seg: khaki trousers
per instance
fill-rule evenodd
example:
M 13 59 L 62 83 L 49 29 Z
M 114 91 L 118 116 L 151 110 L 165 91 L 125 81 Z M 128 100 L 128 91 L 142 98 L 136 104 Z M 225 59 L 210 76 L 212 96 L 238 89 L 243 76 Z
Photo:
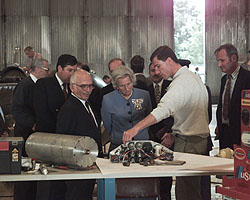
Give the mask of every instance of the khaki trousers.
M 200 176 L 195 176 L 193 177 L 176 177 L 176 185 L 175 190 L 176 200 L 202 200 L 201 193 L 200 194 L 201 189 L 200 184 Z M 207 147 L 207 138 L 203 138 L 199 136 L 186 136 L 176 135 L 175 137 L 174 150 L 176 152 L 182 152 L 196 154 L 205 154 Z M 194 165 L 197 163 L 193 163 Z

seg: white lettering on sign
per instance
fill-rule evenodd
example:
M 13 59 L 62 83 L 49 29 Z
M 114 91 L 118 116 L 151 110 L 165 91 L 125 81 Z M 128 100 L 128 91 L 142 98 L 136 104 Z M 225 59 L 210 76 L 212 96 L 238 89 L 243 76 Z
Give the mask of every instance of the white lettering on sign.
M 247 172 L 242 172 L 241 174 L 241 178 L 246 179 L 244 180 L 249 181 L 250 179 L 250 174 Z
M 248 92 L 244 92 L 243 98 L 250 98 L 250 93 Z

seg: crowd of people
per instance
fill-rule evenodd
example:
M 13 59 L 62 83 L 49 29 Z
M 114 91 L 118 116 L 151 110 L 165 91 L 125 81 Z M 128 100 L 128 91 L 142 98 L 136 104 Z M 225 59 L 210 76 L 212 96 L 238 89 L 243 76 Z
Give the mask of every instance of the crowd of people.
M 29 135 L 36 131 L 51 133 L 90 136 L 98 143 L 99 157 L 103 157 L 101 138 L 100 123 L 103 122 L 104 126 L 110 137 L 109 152 L 118 146 L 131 140 L 151 140 L 161 143 L 165 146 L 177 152 L 182 152 L 205 155 L 209 155 L 212 146 L 211 141 L 209 126 L 212 117 L 211 112 L 211 94 L 209 88 L 202 82 L 200 78 L 184 66 L 180 64 L 173 50 L 165 45 L 158 48 L 151 54 L 149 67 L 149 78 L 142 73 L 145 67 L 144 59 L 139 55 L 134 56 L 130 62 L 130 66 L 125 66 L 123 59 L 115 58 L 108 63 L 109 75 L 103 77 L 107 82 L 107 86 L 97 90 L 89 72 L 89 66 L 77 60 L 73 55 L 65 54 L 59 56 L 55 73 L 51 75 L 49 62 L 31 47 L 25 47 L 25 54 L 30 58 L 30 62 L 26 69 L 30 74 L 15 87 L 13 99 L 12 112 L 15 122 L 14 135 L 27 139 Z M 217 124 L 216 133 L 219 139 L 220 148 L 233 148 L 233 144 L 240 144 L 240 94 L 243 89 L 250 89 L 250 72 L 242 68 L 238 63 L 238 51 L 232 44 L 223 44 L 215 50 L 215 55 L 219 68 L 226 74 L 222 77 L 220 95 L 217 111 Z M 88 199 L 92 199 L 95 180 L 79 180 L 75 181 L 51 181 L 46 183 L 49 190 L 43 193 L 51 200 L 62 199 Z M 193 199 L 211 199 L 210 192 L 210 180 L 199 177 L 176 177 L 175 195 L 177 200 Z M 14 200 L 23 199 L 35 199 L 37 187 L 43 187 L 35 182 L 19 182 L 15 184 Z M 171 199 L 172 178 L 160 178 L 160 199 Z M 0 134 L 8 136 L 7 128 L 3 128 Z M 27 156 L 24 148 L 22 156 Z M 1 114 L 0 122 L 4 124 Z

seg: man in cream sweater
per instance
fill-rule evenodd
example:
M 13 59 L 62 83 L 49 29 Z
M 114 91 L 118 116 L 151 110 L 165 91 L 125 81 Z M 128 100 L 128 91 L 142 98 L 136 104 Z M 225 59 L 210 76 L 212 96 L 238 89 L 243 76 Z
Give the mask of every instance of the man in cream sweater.
M 164 137 L 168 134 L 167 132 L 163 138 L 172 138 L 171 141 L 162 141 L 170 145 L 174 142 L 174 151 L 198 154 L 205 154 L 207 146 L 207 138 L 209 134 L 208 119 L 208 94 L 205 86 L 199 77 L 197 76 L 187 68 L 180 65 L 173 50 L 167 46 L 161 46 L 154 51 L 150 59 L 153 64 L 156 71 L 158 70 L 161 75 L 164 79 L 172 78 L 173 80 L 169 86 L 166 93 L 162 98 L 156 108 L 143 120 L 137 124 L 131 129 L 124 132 L 123 139 L 124 143 L 131 140 L 140 130 L 154 124 L 159 122 L 164 119 L 171 116 L 174 118 L 174 124 L 172 128 L 174 137 Z M 179 200 L 198 200 L 202 199 L 200 192 L 200 177 L 176 177 L 176 199 Z

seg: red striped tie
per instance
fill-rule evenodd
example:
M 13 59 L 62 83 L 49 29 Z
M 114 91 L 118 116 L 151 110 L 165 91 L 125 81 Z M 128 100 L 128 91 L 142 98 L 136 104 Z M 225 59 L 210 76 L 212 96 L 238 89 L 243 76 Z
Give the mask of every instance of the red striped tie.
M 160 101 L 161 97 L 160 91 L 160 88 L 158 84 L 155 85 L 155 91 L 154 89 L 156 103 L 157 105 Z
M 64 83 L 62 84 L 63 88 L 63 92 L 64 94 L 66 100 L 68 96 L 68 95 L 66 83 Z

